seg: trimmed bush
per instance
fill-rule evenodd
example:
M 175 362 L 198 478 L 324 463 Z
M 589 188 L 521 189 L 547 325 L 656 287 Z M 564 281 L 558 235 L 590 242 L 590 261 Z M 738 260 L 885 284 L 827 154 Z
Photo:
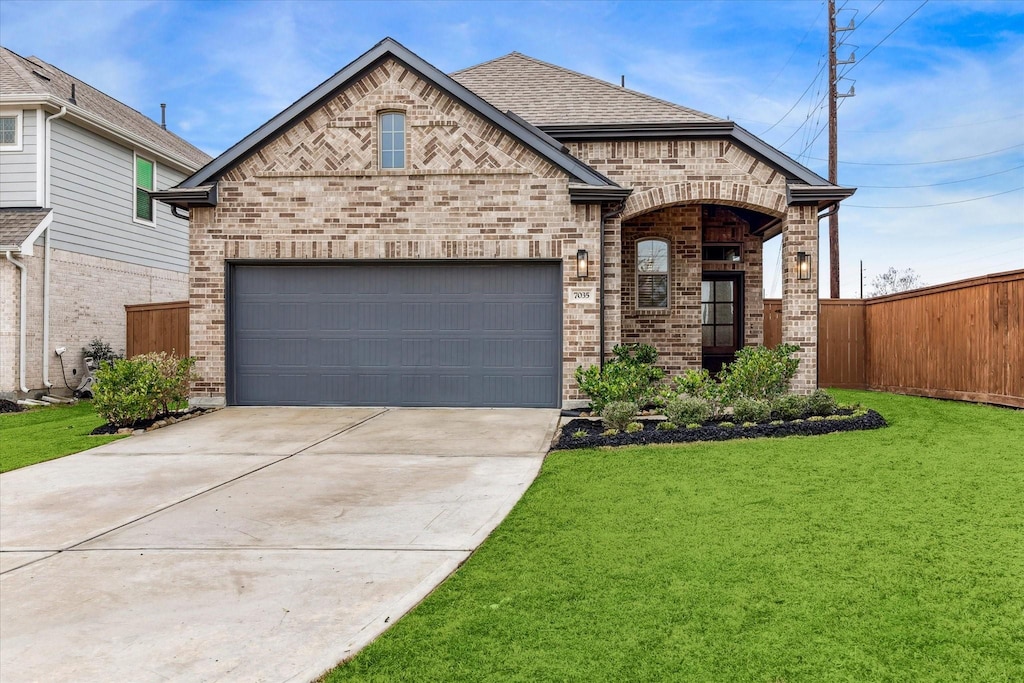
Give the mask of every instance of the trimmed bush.
M 120 427 L 130 426 L 139 421 L 152 419 L 161 412 L 168 412 L 173 404 L 186 400 L 188 396 L 188 384 L 193 378 L 192 368 L 195 362 L 193 358 L 177 358 L 161 352 L 142 355 L 129 359 L 117 359 L 103 363 L 96 371 L 96 381 L 93 387 L 94 403 L 97 413 L 110 424 Z
M 631 422 L 626 426 L 625 432 L 630 434 L 642 431 L 644 427 L 642 423 L 638 422 Z
M 736 420 L 746 423 L 747 422 L 760 423 L 767 422 L 771 419 L 772 409 L 772 405 L 768 400 L 762 399 L 748 399 L 744 398 L 736 401 L 733 407 Z
M 807 397 L 794 394 L 786 394 L 775 399 L 772 403 L 772 413 L 777 419 L 788 420 L 793 420 L 802 417 L 809 412 L 807 401 Z
M 657 425 L 657 429 L 664 431 L 669 431 L 677 429 L 677 425 L 675 423 L 666 420 L 661 422 Z
M 800 347 L 788 344 L 781 344 L 773 348 L 761 346 L 751 346 L 745 347 L 737 352 L 735 361 L 725 366 L 719 376 L 726 402 L 732 402 L 742 398 L 771 400 L 787 392 L 791 381 L 795 374 L 800 361 L 792 356 Z
M 808 410 L 812 415 L 825 417 L 834 414 L 838 407 L 836 400 L 823 389 L 819 389 L 807 397 Z
M 709 402 L 703 398 L 683 397 L 677 397 L 668 401 L 664 410 L 667 420 L 677 424 L 685 424 L 697 422 L 703 423 L 711 418 L 714 412 Z
M 649 345 L 618 345 L 613 350 L 616 359 L 606 362 L 603 369 L 599 366 L 592 366 L 588 368 L 578 367 L 575 376 L 579 389 L 591 400 L 591 409 L 598 414 L 611 402 L 625 401 L 632 402 L 640 406 L 645 405 L 654 398 L 658 385 L 664 377 L 664 371 L 654 365 L 657 359 L 657 351 Z
M 601 412 L 601 417 L 607 427 L 620 431 L 626 430 L 638 413 L 638 409 L 636 404 L 630 401 L 612 401 L 607 404 Z

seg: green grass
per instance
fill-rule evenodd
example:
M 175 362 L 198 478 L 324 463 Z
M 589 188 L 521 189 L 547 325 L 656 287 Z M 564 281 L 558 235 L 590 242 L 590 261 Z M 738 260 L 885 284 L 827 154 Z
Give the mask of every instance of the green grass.
M 1014 410 L 865 392 L 835 391 L 841 401 L 861 401 L 891 421 L 888 429 L 821 436 L 691 445 L 552 452 L 534 484 L 507 519 L 465 565 L 423 603 L 348 664 L 325 676 L 328 681 L 927 681 L 1022 681 L 1024 662 L 1024 413 Z
M 0 414 L 0 473 L 53 459 L 95 447 L 123 437 L 113 436 L 88 436 L 93 429 L 105 423 L 103 419 L 97 416 L 91 402 L 83 401 L 75 405 L 65 405 L 37 408 L 22 413 Z

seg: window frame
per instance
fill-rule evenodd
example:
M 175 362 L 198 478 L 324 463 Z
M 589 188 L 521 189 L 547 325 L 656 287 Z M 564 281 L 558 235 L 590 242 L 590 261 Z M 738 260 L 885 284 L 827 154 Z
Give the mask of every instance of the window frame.
M 671 308 L 671 241 L 665 238 L 644 236 L 635 242 L 634 264 L 635 276 L 634 280 L 635 286 L 635 309 L 639 311 L 656 312 L 668 312 Z M 665 276 L 665 306 L 641 306 L 640 296 L 641 290 L 640 280 L 642 275 Z M 640 267 L 641 247 L 645 242 L 652 242 L 662 244 L 665 249 L 665 271 L 642 271 Z
M 379 170 L 404 170 L 408 168 L 408 118 L 405 110 L 395 109 L 382 109 L 377 112 L 377 140 L 378 150 L 377 157 Z M 402 160 L 403 162 L 401 166 L 384 166 L 384 160 L 385 149 L 384 140 L 385 133 L 384 128 L 384 122 L 385 116 L 397 115 L 401 116 L 402 126 Z M 392 154 L 397 150 L 393 149 L 389 150 Z M 394 135 L 393 131 L 388 134 Z
M 0 152 L 21 152 L 24 148 L 24 113 L 22 110 L 10 109 L 0 109 L 0 117 L 5 118 L 13 118 L 15 122 L 15 143 L 5 144 L 0 143 Z
M 138 190 L 142 189 L 151 194 L 156 190 L 157 184 L 157 165 L 156 161 L 145 156 L 140 155 L 137 151 L 133 151 L 133 158 L 132 171 L 133 181 L 132 204 L 132 216 L 133 222 L 148 226 L 156 226 L 156 203 L 150 195 L 149 199 L 151 206 L 151 219 L 147 220 L 139 217 L 138 212 Z M 138 160 L 140 159 L 149 162 L 152 166 L 152 188 L 147 189 L 139 186 L 138 181 Z

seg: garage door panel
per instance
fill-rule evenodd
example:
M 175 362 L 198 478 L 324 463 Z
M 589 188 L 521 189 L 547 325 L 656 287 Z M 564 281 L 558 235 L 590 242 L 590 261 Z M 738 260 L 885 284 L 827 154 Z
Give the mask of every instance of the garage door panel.
M 231 401 L 236 404 L 359 405 L 558 406 L 561 390 L 561 273 L 557 263 L 457 262 L 450 264 L 370 264 L 275 266 L 237 264 L 232 268 L 229 359 L 232 374 Z

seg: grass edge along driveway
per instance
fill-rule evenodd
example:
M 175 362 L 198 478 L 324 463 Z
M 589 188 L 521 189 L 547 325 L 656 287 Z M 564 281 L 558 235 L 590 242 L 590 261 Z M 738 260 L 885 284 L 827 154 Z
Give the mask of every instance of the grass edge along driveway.
M 507 519 L 463 567 L 413 611 L 349 663 L 324 676 L 325 681 L 579 680 L 786 681 L 854 680 L 858 681 L 1019 680 L 1024 654 L 1024 518 L 1019 496 L 1024 487 L 1024 413 L 1007 409 L 866 392 L 835 391 L 841 401 L 861 401 L 889 419 L 890 428 L 825 436 L 687 445 L 552 452 L 539 477 Z
M 99 446 L 124 437 L 120 436 L 88 436 L 92 430 L 106 422 L 98 417 L 91 401 L 81 401 L 76 404 L 41 407 L 18 413 L 0 414 L 0 473 L 61 457 Z

